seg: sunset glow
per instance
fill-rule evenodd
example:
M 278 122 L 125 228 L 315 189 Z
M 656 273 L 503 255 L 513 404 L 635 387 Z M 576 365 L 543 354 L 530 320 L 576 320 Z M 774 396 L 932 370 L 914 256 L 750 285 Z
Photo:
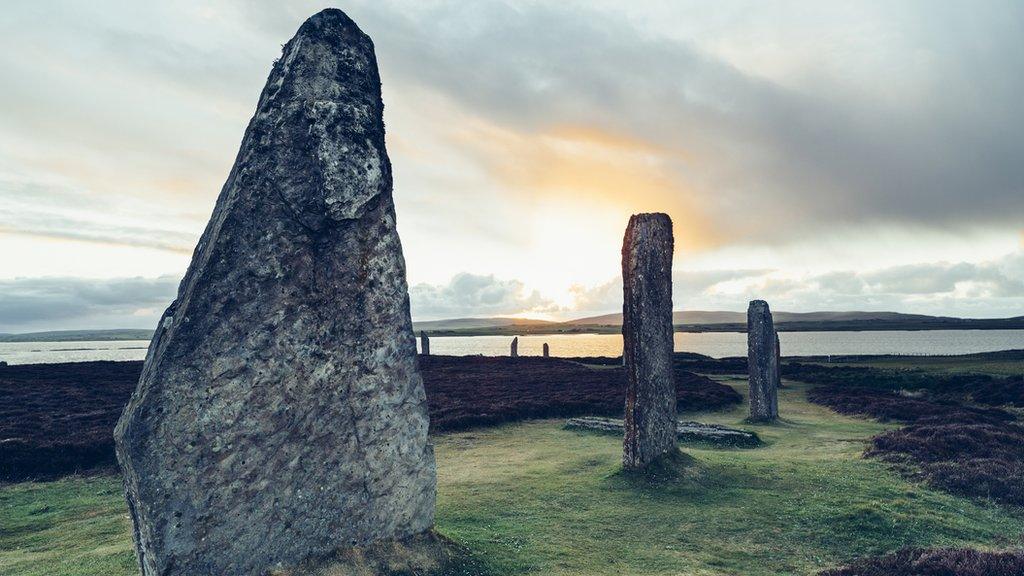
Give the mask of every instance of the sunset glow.
M 740 310 L 751 297 L 770 297 L 786 310 L 877 307 L 933 314 L 1009 317 L 1024 309 L 1024 237 L 1020 230 L 1024 180 L 1018 159 L 1023 138 L 1011 115 L 1020 89 L 998 65 L 1022 53 L 1019 36 L 995 26 L 986 35 L 994 51 L 974 46 L 975 31 L 955 10 L 934 12 L 924 24 L 913 12 L 875 3 L 801 11 L 781 38 L 757 16 L 766 6 L 726 23 L 700 2 L 682 10 L 587 3 L 563 10 L 540 4 L 477 6 L 469 9 L 358 2 L 347 8 L 376 41 L 400 226 L 416 318 L 494 315 L 561 319 L 616 310 L 621 237 L 630 214 L 655 210 L 671 214 L 676 240 L 677 301 L 680 306 Z M 0 70 L 17 81 L 4 93 L 0 137 L 0 248 L 7 258 L 0 280 L 11 289 L 24 279 L 87 278 L 117 286 L 128 278 L 180 277 L 227 174 L 255 99 L 282 41 L 315 6 L 311 1 L 268 6 L 253 12 L 231 2 L 190 4 L 178 10 L 138 6 L 116 13 L 91 4 L 71 4 L 58 13 L 22 6 L 2 20 L 8 49 L 0 58 Z M 158 23 L 143 43 L 128 33 L 140 19 Z M 136 310 L 160 310 L 173 293 L 132 303 Z M 32 41 L 32 28 L 45 20 L 53 41 Z M 84 313 L 67 327 L 95 325 L 101 319 Z M 50 326 L 42 324 L 0 326 L 13 331 Z M 154 319 L 133 315 L 143 327 Z M 989 150 L 976 158 L 963 150 Z

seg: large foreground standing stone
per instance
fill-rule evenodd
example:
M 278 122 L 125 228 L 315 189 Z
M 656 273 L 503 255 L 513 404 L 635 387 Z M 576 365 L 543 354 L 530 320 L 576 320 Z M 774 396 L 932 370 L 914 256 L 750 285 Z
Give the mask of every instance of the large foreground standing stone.
M 622 247 L 624 365 L 627 376 L 627 392 L 625 408 L 623 464 L 628 469 L 642 468 L 662 455 L 676 449 L 676 403 L 672 361 L 673 341 L 671 272 L 674 243 L 671 220 L 665 213 L 632 215 L 627 228 Z
M 341 547 L 424 532 L 433 525 L 436 468 L 427 436 L 428 417 L 410 318 L 404 259 L 395 224 L 391 167 L 385 148 L 380 82 L 371 40 L 340 10 L 325 10 L 306 21 L 275 63 L 235 162 L 174 302 L 163 315 L 149 349 L 140 382 L 115 431 L 139 561 L 145 576 L 257 575 L 328 555 Z
M 768 304 L 762 300 L 755 300 L 750 302 L 748 309 L 748 360 L 750 417 L 751 421 L 772 421 L 778 418 L 777 390 L 779 379 L 777 336 Z

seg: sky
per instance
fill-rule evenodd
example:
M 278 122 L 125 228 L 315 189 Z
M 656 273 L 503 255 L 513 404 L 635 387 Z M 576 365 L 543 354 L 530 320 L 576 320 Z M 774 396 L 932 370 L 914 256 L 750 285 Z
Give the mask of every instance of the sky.
M 381 73 L 387 135 L 414 320 L 490 315 L 566 319 L 621 310 L 620 249 L 627 218 L 637 212 L 666 211 L 675 222 L 674 301 L 678 310 L 744 310 L 749 299 L 766 298 L 776 311 L 881 310 L 969 317 L 1024 316 L 1024 73 L 1024 4 L 1014 1 L 724 1 L 394 2 L 377 0 L 338 3 L 374 41 Z M 0 255 L 0 332 L 152 326 L 174 294 L 228 172 L 273 61 L 304 19 L 328 5 L 317 2 L 176 1 L 24 1 L 5 4 L 0 20 Z

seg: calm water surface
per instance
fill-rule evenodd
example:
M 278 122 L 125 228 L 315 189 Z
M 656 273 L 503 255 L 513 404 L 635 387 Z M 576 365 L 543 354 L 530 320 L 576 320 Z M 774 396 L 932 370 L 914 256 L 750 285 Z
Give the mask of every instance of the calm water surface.
M 0 343 L 0 361 L 5 361 L 9 364 L 54 363 L 88 361 L 99 360 L 144 360 L 149 343 L 149 340 L 125 340 L 123 341 L 96 341 Z
M 780 332 L 782 352 L 784 356 L 875 354 L 929 355 L 959 354 L 1024 348 L 1024 330 L 944 330 L 936 331 L 810 332 Z M 68 362 L 96 360 L 143 360 L 149 341 L 132 340 L 128 341 L 0 343 L 0 360 L 13 364 Z M 519 355 L 540 355 L 543 342 L 549 343 L 552 356 L 619 356 L 622 349 L 621 336 L 616 334 L 521 336 L 519 340 Z M 746 355 L 746 335 L 742 333 L 675 333 L 675 350 L 701 353 L 714 357 Z M 445 355 L 507 355 L 512 337 L 505 336 L 442 337 L 431 337 L 431 353 Z
M 948 355 L 1024 348 L 1024 330 L 944 330 L 940 331 L 802 332 L 780 332 L 780 345 L 783 356 L 881 354 L 922 355 Z M 622 350 L 622 337 L 617 334 L 584 334 L 572 335 L 519 336 L 519 355 L 540 355 L 543 343 L 548 342 L 552 356 L 619 356 Z M 746 356 L 746 333 L 678 333 L 674 334 L 674 346 L 676 351 L 696 352 L 714 357 Z M 449 355 L 508 355 L 512 338 L 506 336 L 448 337 L 430 337 L 431 353 Z

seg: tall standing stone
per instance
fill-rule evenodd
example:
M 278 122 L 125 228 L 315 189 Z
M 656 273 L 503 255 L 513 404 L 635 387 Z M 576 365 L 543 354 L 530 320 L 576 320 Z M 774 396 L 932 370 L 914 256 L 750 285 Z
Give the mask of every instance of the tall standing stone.
M 542 353 L 543 357 L 549 357 L 550 355 L 550 351 L 548 343 L 543 343 L 542 349 Z
M 323 557 L 342 547 L 421 533 L 432 527 L 435 497 L 435 463 L 427 435 L 428 417 L 411 324 L 404 258 L 395 223 L 390 160 L 386 155 L 380 83 L 372 42 L 342 11 L 325 9 L 305 22 L 274 65 L 233 166 L 176 297 L 159 322 L 139 383 L 115 430 L 139 563 L 145 576 L 256 575 Z
M 777 336 L 774 328 L 772 316 L 767 301 L 755 300 L 749 303 L 747 328 L 748 334 L 748 356 L 750 419 L 754 421 L 770 422 L 778 418 L 777 391 L 779 372 L 776 340 Z
M 666 213 L 632 215 L 627 228 L 622 247 L 624 365 L 627 376 L 627 393 L 625 407 L 623 465 L 629 469 L 642 468 L 664 454 L 676 449 L 676 402 L 673 372 L 672 273 L 673 240 L 672 223 Z
M 518 357 L 518 337 L 514 337 L 511 343 L 510 348 L 510 356 L 514 358 Z
M 421 331 L 420 334 L 421 354 L 425 356 L 430 356 L 430 340 L 425 331 Z
M 777 389 L 783 387 L 781 380 L 781 355 L 780 340 L 777 329 L 774 331 L 775 349 L 775 380 Z

